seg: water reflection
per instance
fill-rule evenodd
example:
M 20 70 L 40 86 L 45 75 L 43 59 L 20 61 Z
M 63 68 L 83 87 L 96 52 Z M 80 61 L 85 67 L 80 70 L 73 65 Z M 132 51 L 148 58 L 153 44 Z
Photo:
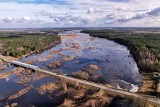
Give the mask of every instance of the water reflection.
M 68 32 L 64 32 L 60 34 L 62 39 L 62 43 L 50 49 L 39 54 L 34 54 L 20 60 L 20 61 L 38 66 L 43 69 L 47 69 L 53 72 L 57 71 L 62 73 L 66 75 L 70 75 L 80 70 L 83 71 L 87 71 L 91 65 L 99 68 L 95 70 L 97 71 L 91 73 L 88 80 L 105 84 L 109 84 L 117 88 L 130 90 L 133 91 L 137 91 L 138 88 L 133 85 L 139 85 L 141 80 L 137 65 L 132 57 L 131 57 L 129 52 L 126 47 L 109 40 L 97 38 L 92 37 L 87 34 L 79 33 L 79 31 L 70 31 Z M 36 80 L 36 74 L 26 75 L 33 80 L 34 78 L 35 81 L 28 82 L 27 86 L 33 86 L 33 89 L 29 90 L 25 95 L 20 97 L 15 100 L 8 101 L 8 97 L 13 94 L 26 87 L 26 85 L 26 84 L 21 84 L 15 83 L 22 78 L 26 74 L 18 76 L 14 75 L 9 75 L 9 82 L 4 79 L 0 80 L 0 85 L 1 87 L 0 92 L 4 92 L 0 94 L 1 100 L 0 106 L 4 106 L 8 103 L 19 102 L 17 103 L 21 105 L 32 106 L 30 104 L 40 106 L 44 106 L 42 105 L 48 106 L 57 105 L 63 102 L 63 97 L 59 97 L 54 94 L 53 95 L 55 99 L 51 99 L 46 96 L 48 95 L 42 95 L 35 90 L 38 87 L 49 82 L 55 82 L 56 78 L 45 78 L 40 76 Z M 57 61 L 60 63 L 60 68 L 49 67 L 49 64 L 54 62 Z M 16 67 L 9 67 L 0 73 L 4 73 L 10 71 Z M 57 102 L 57 98 L 61 98 L 58 100 L 62 102 Z M 20 82 L 25 82 L 24 80 Z
M 43 68 L 47 68 L 47 65 L 52 62 L 57 60 L 61 60 L 61 64 L 60 69 L 64 74 L 68 74 L 69 75 L 78 70 L 80 70 L 86 66 L 87 65 L 91 64 L 95 64 L 99 66 L 101 68 L 95 73 L 101 76 L 101 80 L 103 80 L 103 83 L 108 83 L 116 87 L 117 87 L 117 83 L 121 88 L 124 88 L 124 86 L 128 87 L 126 83 L 127 82 L 132 84 L 139 85 L 140 81 L 140 76 L 137 65 L 126 47 L 109 40 L 97 38 L 92 37 L 87 34 L 79 33 L 74 31 L 70 32 L 67 31 L 60 34 L 62 39 L 62 43 L 54 47 L 53 48 L 38 55 L 32 55 L 22 60 L 23 61 L 32 60 L 34 59 L 36 63 L 33 63 L 33 64 Z M 71 56 L 75 58 L 68 60 L 62 60 L 65 58 Z M 53 71 L 55 70 L 53 69 L 49 69 Z M 126 82 L 118 81 L 122 80 Z M 121 84 L 125 84 L 126 85 L 121 85 Z

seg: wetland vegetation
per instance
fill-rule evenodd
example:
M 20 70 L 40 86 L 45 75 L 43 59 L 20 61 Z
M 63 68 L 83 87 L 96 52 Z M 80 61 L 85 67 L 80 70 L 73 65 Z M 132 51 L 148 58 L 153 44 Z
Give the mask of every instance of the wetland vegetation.
M 85 30 L 81 32 L 88 33 L 93 36 L 97 37 L 106 38 L 117 42 L 118 43 L 122 44 L 128 47 L 131 53 L 134 57 L 140 69 L 147 72 L 156 72 L 154 71 L 160 72 L 160 34 L 150 33 L 136 33 L 129 31 L 125 32 L 125 31 L 105 30 Z
M 157 91 L 159 88 L 159 79 L 160 77 L 158 76 L 160 72 L 160 34 L 156 32 L 148 31 L 142 31 L 144 32 L 132 30 L 126 30 L 122 29 L 120 30 L 84 30 L 81 32 L 85 33 L 89 33 L 91 36 L 109 39 L 121 44 L 127 46 L 130 51 L 130 52 L 136 61 L 138 66 L 139 67 L 141 72 L 143 75 L 143 84 L 140 91 L 145 94 L 153 95 L 156 96 L 160 96 L 160 95 L 159 91 Z M 141 30 L 143 30 L 142 28 Z

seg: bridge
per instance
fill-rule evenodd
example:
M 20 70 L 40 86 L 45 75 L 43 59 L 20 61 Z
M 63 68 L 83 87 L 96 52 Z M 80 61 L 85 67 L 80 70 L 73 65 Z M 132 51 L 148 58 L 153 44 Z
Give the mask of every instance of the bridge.
M 113 93 L 117 95 L 121 95 L 123 96 L 132 98 L 137 99 L 148 102 L 154 105 L 158 105 L 156 106 L 159 107 L 160 105 L 160 99 L 158 98 L 147 96 L 141 95 L 143 94 L 134 93 L 122 90 L 115 89 L 104 86 L 106 85 L 96 83 L 89 81 L 83 80 L 76 78 L 71 77 L 64 75 L 48 71 L 40 68 L 36 66 L 32 65 L 17 61 L 11 61 L 7 60 L 1 55 L 0 54 L 0 58 L 5 61 L 11 64 L 18 66 L 25 67 L 23 68 L 28 68 L 37 72 L 45 73 L 46 74 L 57 77 L 62 79 L 66 79 L 74 82 L 83 84 L 95 87 L 109 92 L 109 93 Z

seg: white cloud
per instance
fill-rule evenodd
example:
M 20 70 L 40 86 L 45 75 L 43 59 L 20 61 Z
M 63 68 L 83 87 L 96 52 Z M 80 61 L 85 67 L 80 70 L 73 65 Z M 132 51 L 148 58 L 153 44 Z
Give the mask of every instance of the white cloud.
M 95 9 L 91 7 L 89 8 L 87 13 L 92 14 L 95 12 Z
M 148 23 L 151 26 L 159 26 L 160 24 L 158 19 L 160 18 L 160 1 L 158 0 L 147 1 L 145 0 L 82 0 L 61 0 L 61 2 L 66 2 L 63 4 L 54 3 L 48 4 L 44 4 L 30 3 L 8 2 L 0 2 L 0 23 L 1 27 L 54 27 L 81 26 L 79 27 L 86 26 L 138 26 L 140 22 L 142 26 L 149 26 Z M 33 0 L 28 1 L 33 3 Z M 153 19 L 154 16 L 154 21 Z
M 8 23 L 12 22 L 13 18 L 11 17 L 7 17 L 2 20 L 7 23 Z
M 29 21 L 30 19 L 30 17 L 23 17 L 22 19 L 25 21 Z
M 160 16 L 160 7 L 156 7 L 158 8 L 153 9 L 146 13 L 149 15 L 154 16 Z
M 124 18 L 120 18 L 120 19 L 114 21 L 121 22 L 126 22 L 134 20 L 138 20 L 142 19 L 151 18 L 152 20 L 153 17 L 158 18 L 160 17 L 160 7 L 158 7 L 156 8 L 147 10 L 147 11 L 137 13 L 131 16 L 128 16 Z M 153 19 L 152 22 L 154 22 Z

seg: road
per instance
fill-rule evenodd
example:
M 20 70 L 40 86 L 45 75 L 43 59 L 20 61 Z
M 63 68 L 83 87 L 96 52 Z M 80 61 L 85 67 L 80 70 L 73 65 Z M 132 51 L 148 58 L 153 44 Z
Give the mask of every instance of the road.
M 50 72 L 46 70 L 43 70 L 39 68 L 38 72 L 40 72 L 55 76 L 61 78 L 66 79 L 77 82 L 83 84 L 92 86 L 98 88 L 111 92 L 117 93 L 117 95 L 120 95 L 133 97 L 137 99 L 143 99 L 144 100 L 145 99 L 150 102 L 152 103 L 156 103 L 156 104 L 160 105 L 160 99 L 156 98 L 152 98 L 142 95 L 135 93 L 128 92 L 123 90 L 113 89 L 114 88 L 109 88 L 101 84 L 99 84 L 92 82 L 79 79 L 71 77 L 66 76 L 64 75 L 60 75 L 56 73 Z
M 0 55 L 0 59 L 1 58 L 5 61 L 12 64 L 20 66 L 34 70 L 37 72 L 39 72 L 54 76 L 61 78 L 70 80 L 76 82 L 87 85 L 95 87 L 101 89 L 106 90 L 106 91 L 114 93 L 118 95 L 122 95 L 128 97 L 128 96 L 135 99 L 139 99 L 144 100 L 144 99 L 151 103 L 156 104 L 160 106 L 160 99 L 156 98 L 151 98 L 150 96 L 146 96 L 136 93 L 132 93 L 127 91 L 115 89 L 106 87 L 106 86 L 102 84 L 98 84 L 93 82 L 83 80 L 76 78 L 70 77 L 68 76 L 55 73 L 45 70 L 44 70 L 40 68 L 39 67 L 24 63 L 16 61 L 9 61 L 4 58 Z

